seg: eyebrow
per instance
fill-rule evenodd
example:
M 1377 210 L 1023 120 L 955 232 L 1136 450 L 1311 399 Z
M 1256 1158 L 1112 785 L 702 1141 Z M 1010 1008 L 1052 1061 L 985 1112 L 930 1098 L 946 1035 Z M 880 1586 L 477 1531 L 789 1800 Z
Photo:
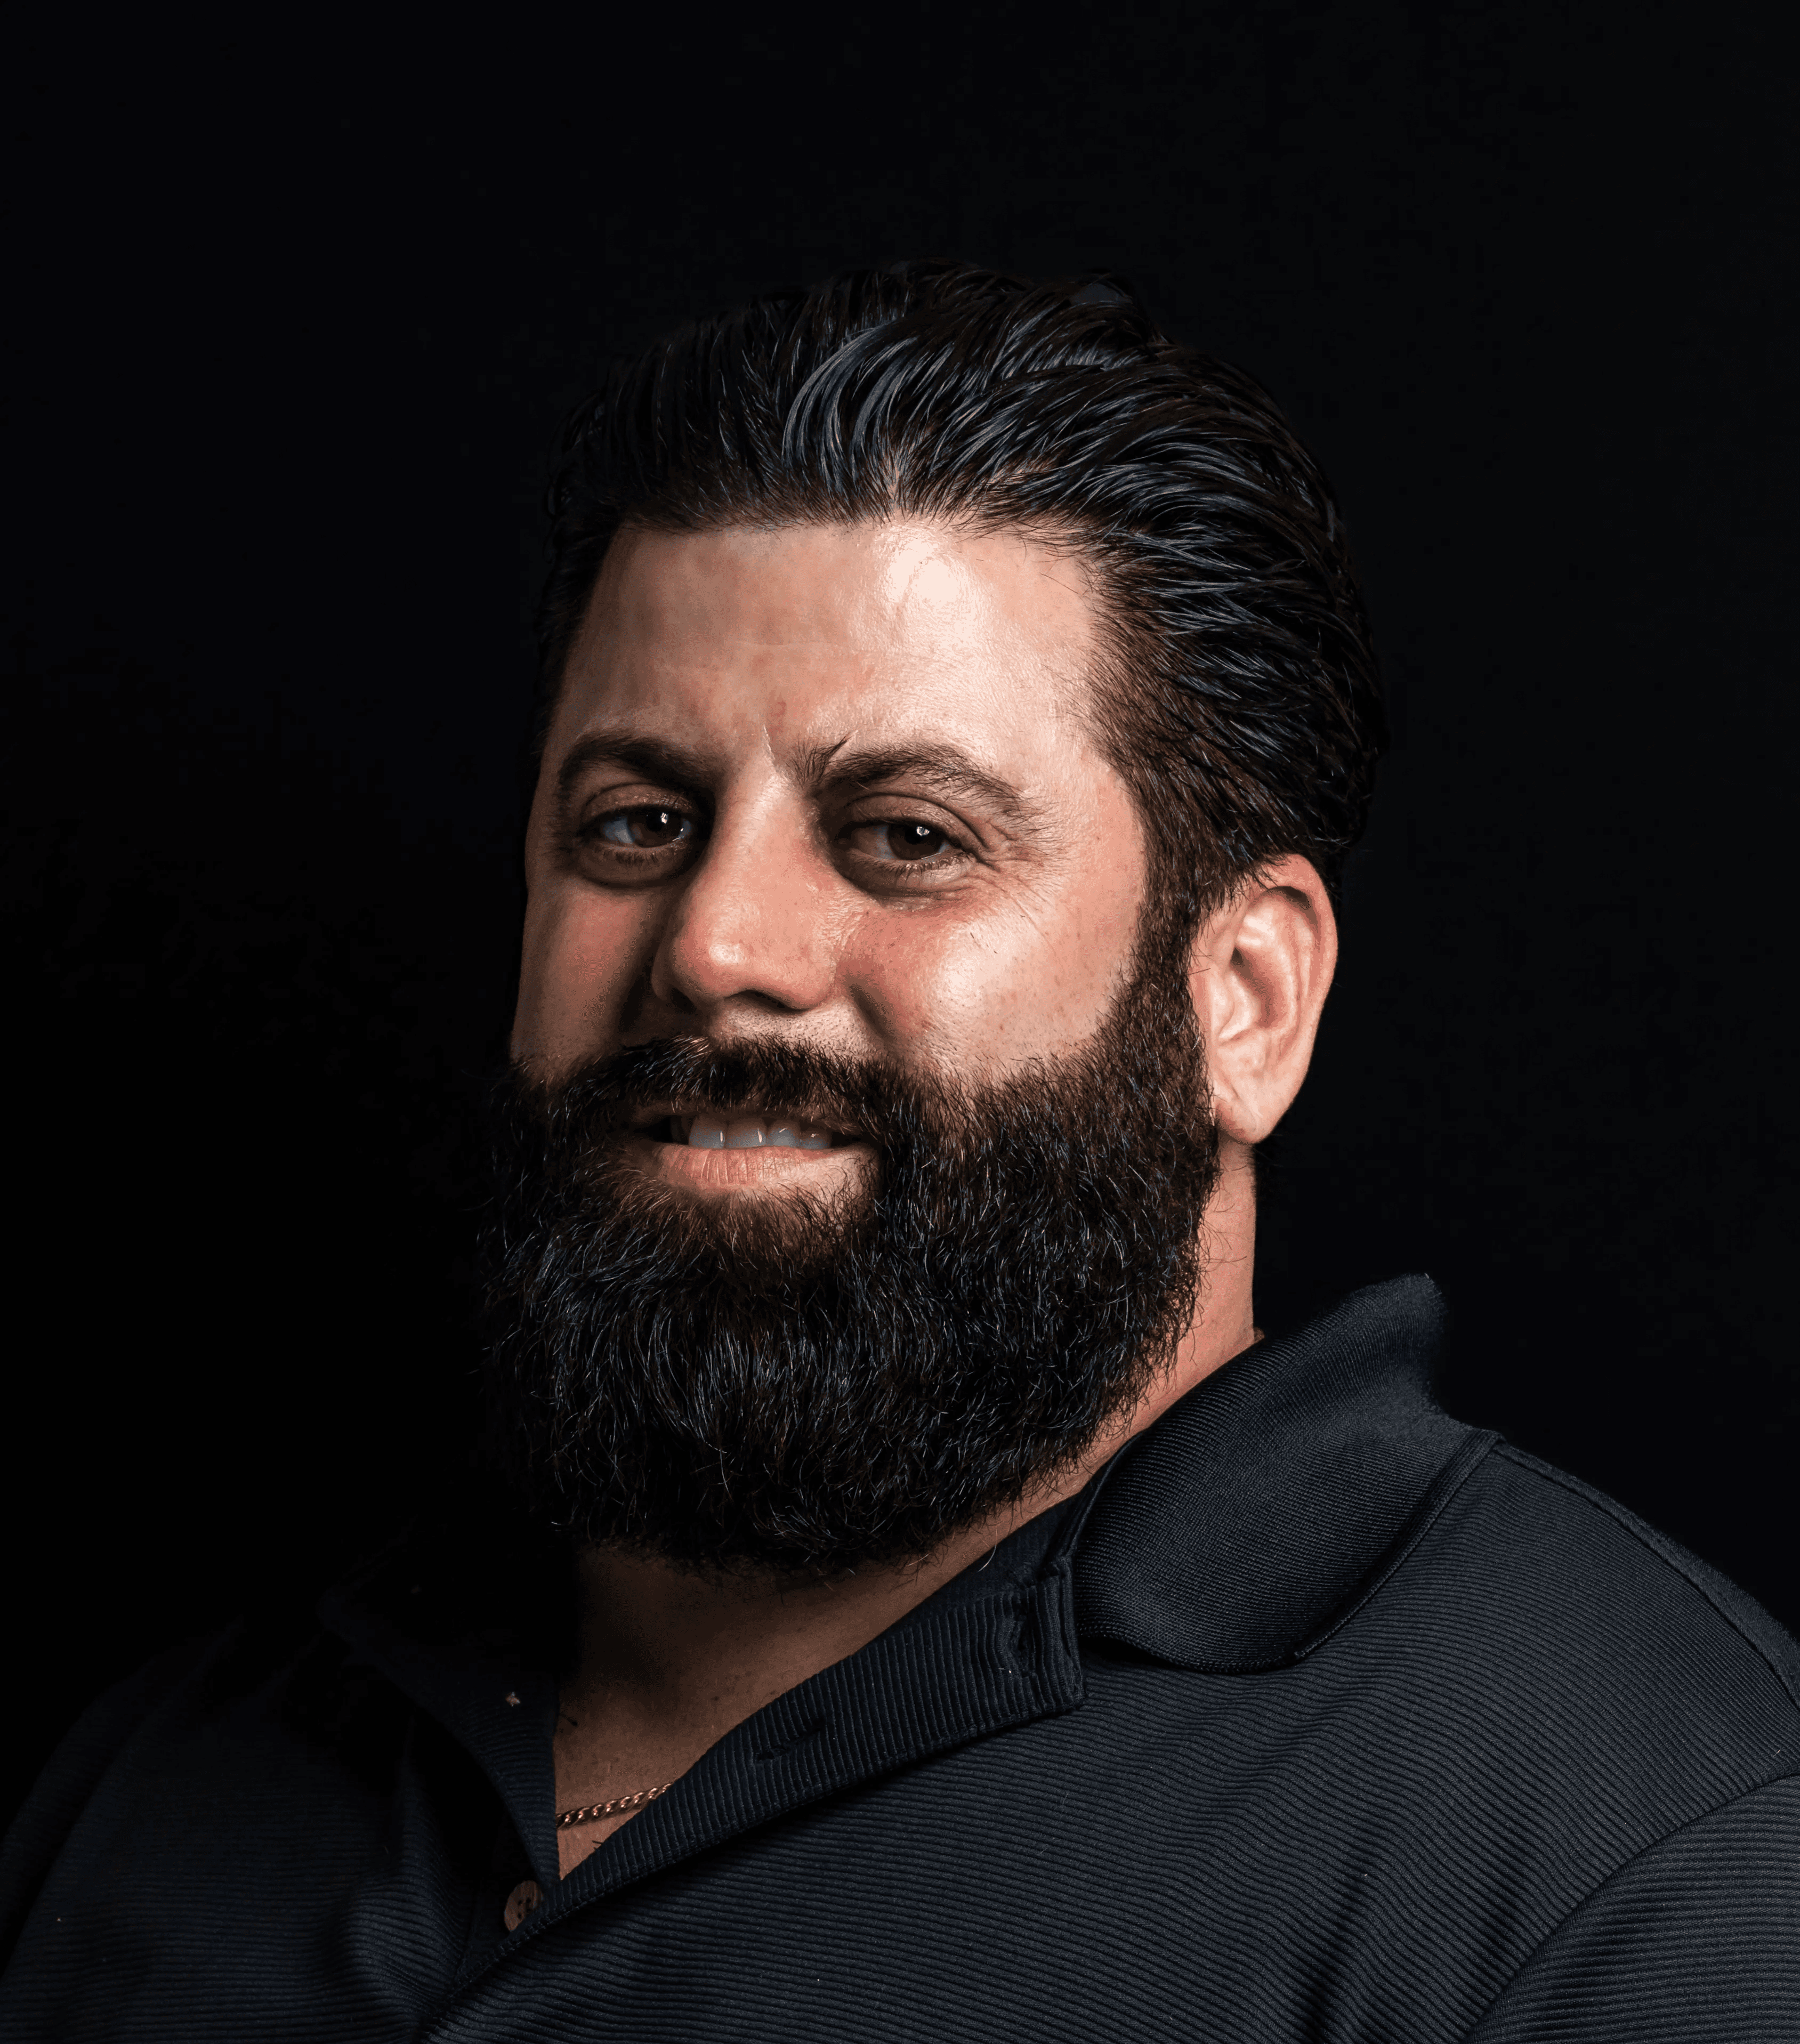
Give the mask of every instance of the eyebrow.
M 865 789 L 891 780 L 909 780 L 944 794 L 974 796 L 999 816 L 1017 826 L 1029 823 L 1033 811 L 1014 786 L 983 768 L 960 749 L 948 743 L 925 746 L 875 747 L 847 754 L 839 747 L 813 748 L 802 760 L 805 778 L 815 786 L 848 784 Z
M 710 778 L 710 762 L 698 750 L 666 739 L 653 739 L 622 728 L 592 732 L 572 745 L 557 769 L 556 787 L 558 805 L 565 802 L 583 774 L 596 764 L 614 762 L 633 767 L 649 779 L 685 789 L 697 789 Z
M 833 786 L 871 788 L 884 782 L 907 779 L 945 796 L 975 797 L 1002 819 L 1019 828 L 1030 824 L 1034 812 L 1014 786 L 978 765 L 969 755 L 952 744 L 877 746 L 849 752 L 842 742 L 808 747 L 795 763 L 802 784 L 816 792 Z M 667 738 L 651 738 L 624 727 L 590 732 L 571 747 L 558 767 L 556 786 L 558 804 L 565 802 L 583 774 L 595 765 L 612 761 L 632 767 L 649 778 L 675 787 L 698 790 L 713 778 L 718 762 L 700 751 Z

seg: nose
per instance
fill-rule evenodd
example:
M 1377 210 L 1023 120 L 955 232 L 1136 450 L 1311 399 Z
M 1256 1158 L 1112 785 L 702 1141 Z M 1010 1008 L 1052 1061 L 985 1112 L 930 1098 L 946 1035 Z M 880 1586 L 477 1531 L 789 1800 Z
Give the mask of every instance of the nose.
M 829 869 L 822 864 L 802 820 L 759 809 L 733 818 L 721 809 L 705 851 L 673 901 L 651 966 L 651 990 L 660 1005 L 704 1022 L 737 1012 L 804 1013 L 825 1004 L 832 993 L 836 973 L 835 947 L 828 924 Z

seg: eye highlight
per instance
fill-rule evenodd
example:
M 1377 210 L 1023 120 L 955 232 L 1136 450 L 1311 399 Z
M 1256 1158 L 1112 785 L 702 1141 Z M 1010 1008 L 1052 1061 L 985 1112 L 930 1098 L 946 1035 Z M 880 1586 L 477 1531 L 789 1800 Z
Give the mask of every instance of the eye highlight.
M 573 850 L 594 878 L 605 882 L 660 881 L 684 870 L 708 836 L 706 818 L 672 801 L 653 801 L 627 803 L 601 810 L 581 824 L 573 834 Z
M 664 805 L 648 805 L 613 810 L 596 819 L 585 828 L 583 836 L 625 849 L 656 850 L 681 847 L 691 843 L 698 833 L 697 820 L 686 812 Z
M 945 825 L 927 817 L 915 815 L 870 820 L 851 824 L 840 840 L 848 855 L 868 875 L 872 870 L 890 882 L 916 878 L 920 882 L 948 878 L 967 864 L 971 852 Z
M 918 818 L 884 821 L 861 827 L 868 840 L 860 847 L 871 855 L 911 863 L 937 856 L 949 847 L 950 841 L 945 832 Z

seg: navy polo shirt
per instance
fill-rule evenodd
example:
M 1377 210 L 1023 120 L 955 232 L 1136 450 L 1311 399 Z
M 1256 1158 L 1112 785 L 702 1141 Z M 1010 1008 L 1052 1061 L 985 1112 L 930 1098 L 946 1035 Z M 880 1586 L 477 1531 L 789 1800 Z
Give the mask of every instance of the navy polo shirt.
M 557 1658 L 567 1641 L 567 1561 L 471 1528 L 416 1543 L 302 1619 L 270 1612 L 156 1663 L 93 1706 L 49 1766 L 0 1854 L 0 2034 L 10 2039 L 855 2040 L 1504 2040 L 1800 2039 L 1800 1649 L 1737 1589 L 1602 1496 L 1439 1410 L 1428 1389 L 1442 1310 L 1429 1281 L 1412 1278 L 1361 1293 L 1294 1337 L 1248 1350 L 1177 1404 L 1071 1503 L 1040 1516 L 873 1642 L 742 1723 L 571 1874 L 558 1879 L 552 1754 Z

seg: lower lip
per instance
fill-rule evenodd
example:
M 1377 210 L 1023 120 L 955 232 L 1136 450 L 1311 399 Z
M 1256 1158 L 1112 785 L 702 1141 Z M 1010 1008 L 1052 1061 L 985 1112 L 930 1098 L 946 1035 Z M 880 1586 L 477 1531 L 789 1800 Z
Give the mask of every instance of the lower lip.
M 662 1181 L 709 1190 L 750 1189 L 787 1182 L 821 1183 L 841 1178 L 874 1162 L 874 1145 L 858 1139 L 818 1151 L 767 1145 L 752 1149 L 704 1148 L 661 1140 L 634 1132 L 625 1137 L 627 1151 L 642 1170 Z

